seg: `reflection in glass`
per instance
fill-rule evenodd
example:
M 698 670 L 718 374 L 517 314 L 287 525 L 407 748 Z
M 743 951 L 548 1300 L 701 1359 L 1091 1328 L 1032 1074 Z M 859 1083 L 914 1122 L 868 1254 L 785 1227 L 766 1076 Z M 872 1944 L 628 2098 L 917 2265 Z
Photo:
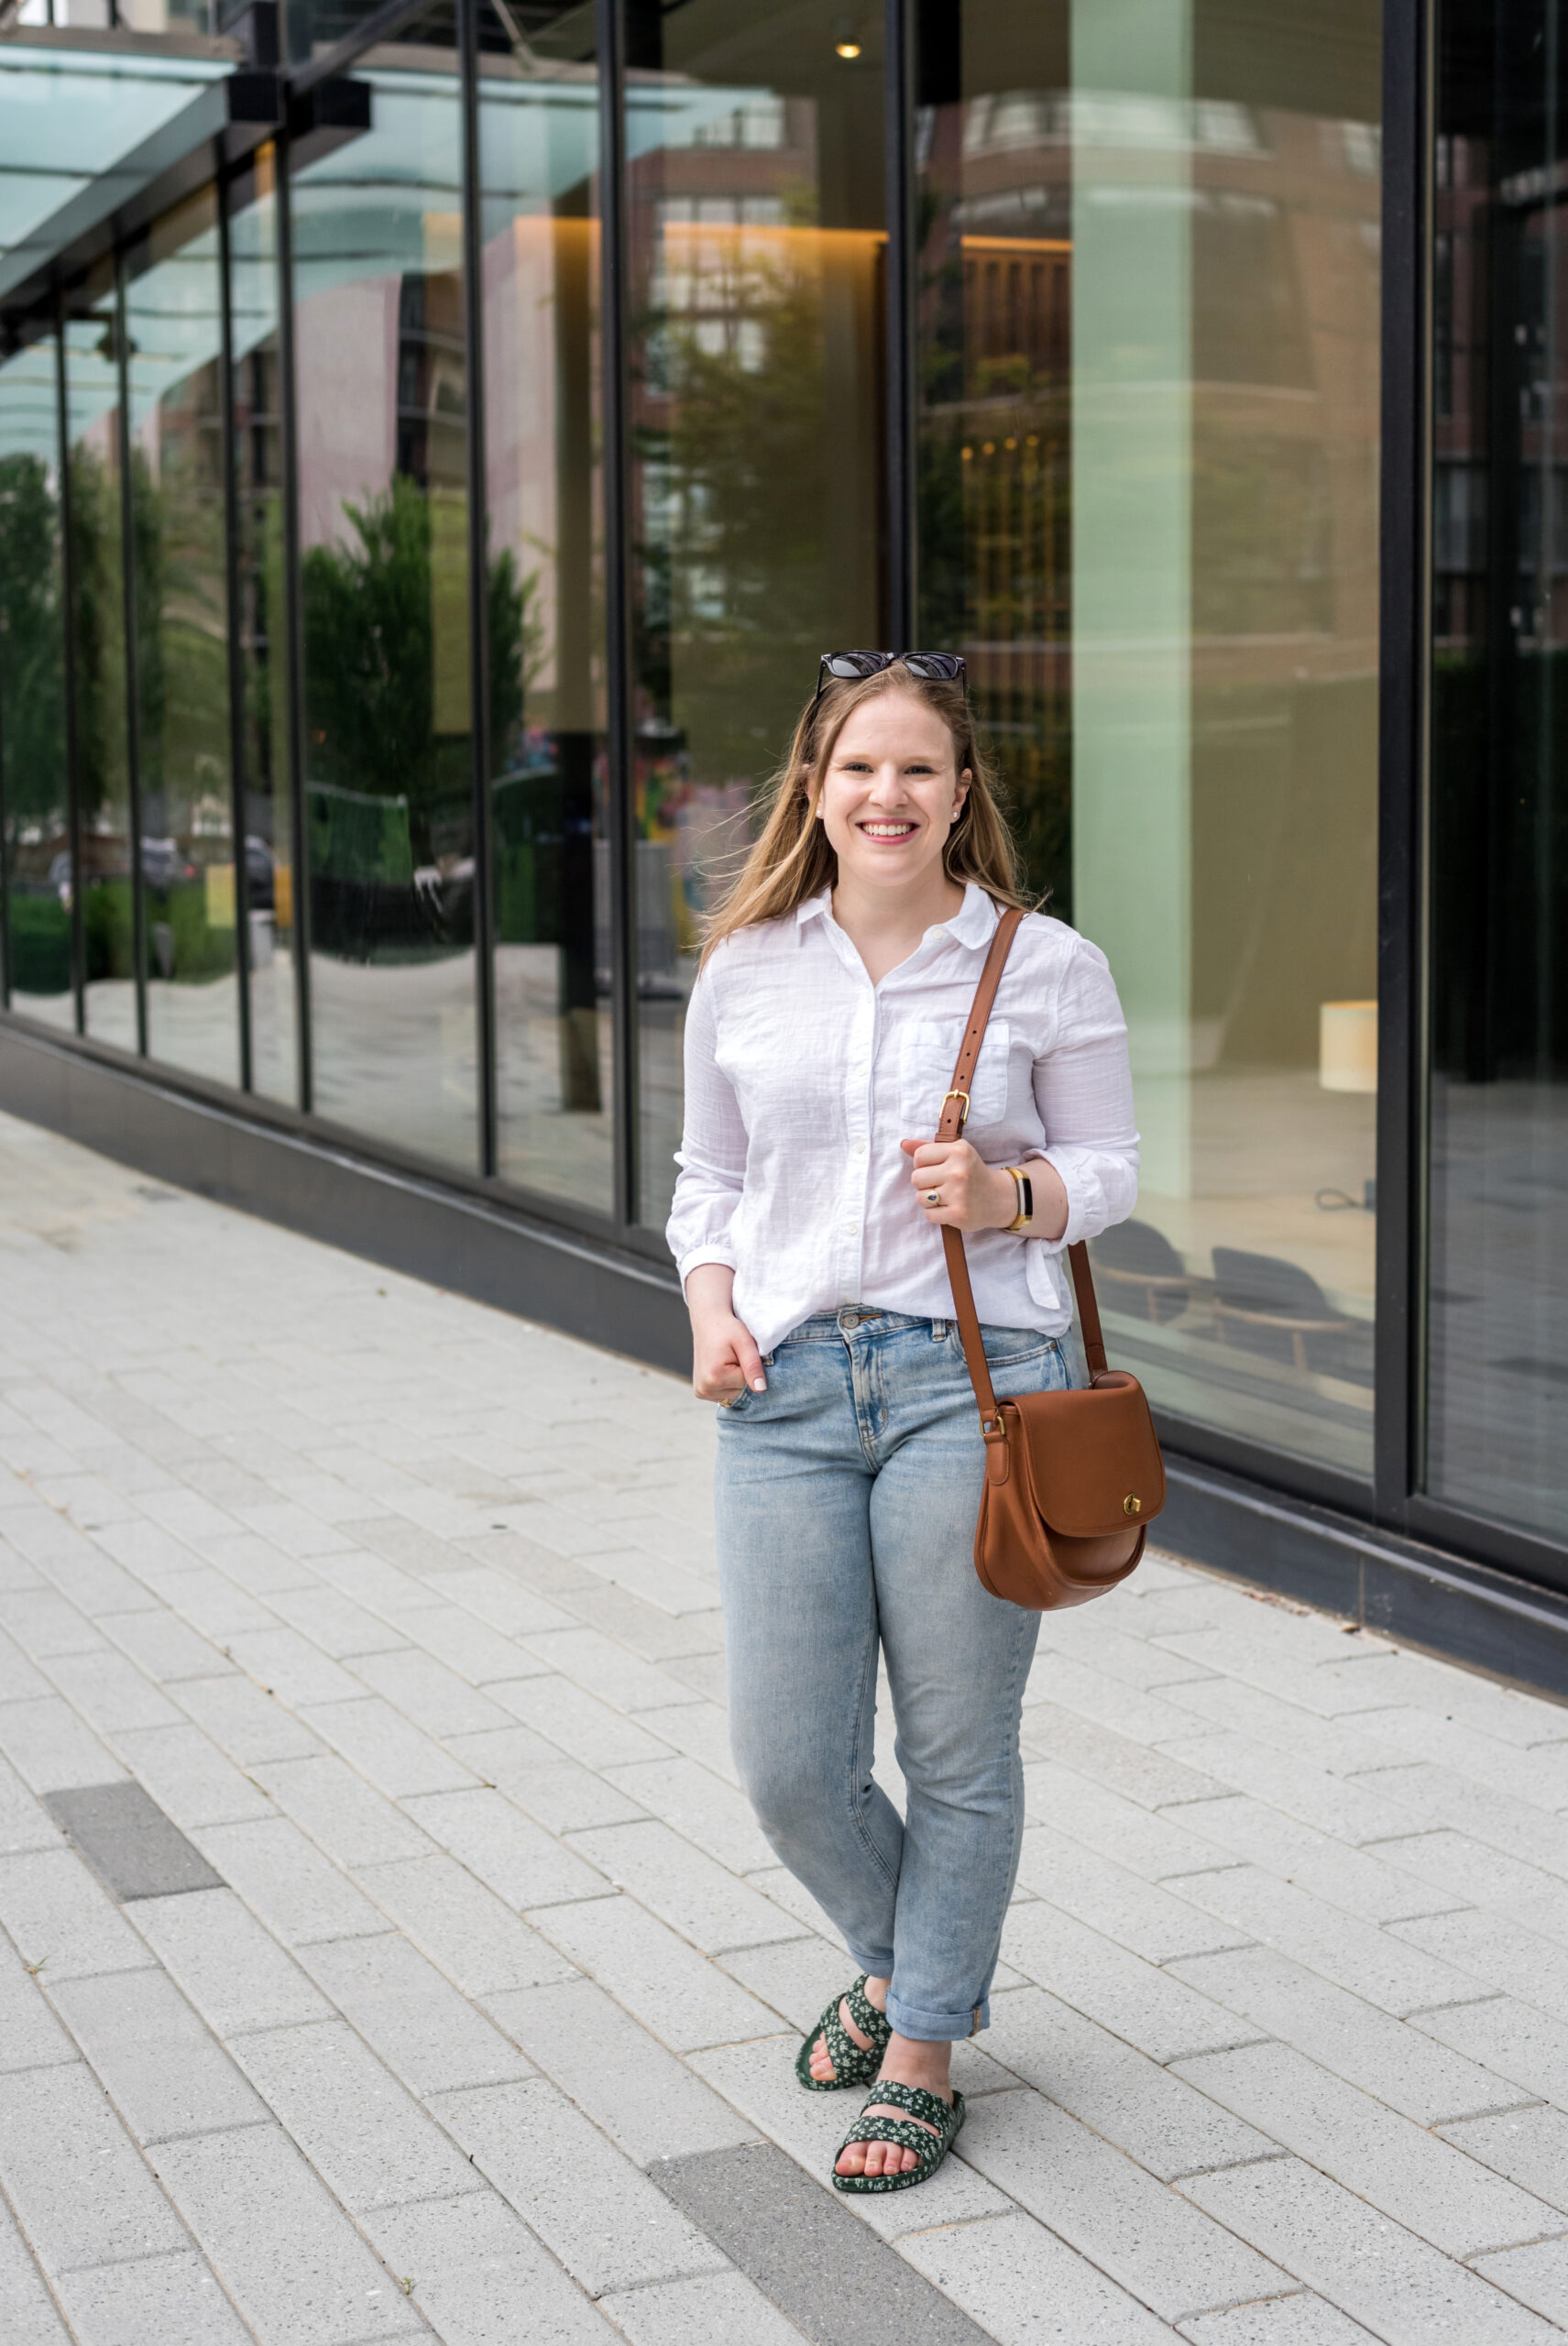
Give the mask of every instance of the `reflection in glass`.
M 57 345 L 52 335 L 23 348 L 0 364 L 0 819 L 4 825 L 5 926 L 9 997 L 13 1009 L 66 1029 L 74 1025 L 71 932 L 71 889 L 63 670 L 64 646 L 57 393 Z
M 1557 0 L 1522 0 L 1496 9 L 1449 0 L 1441 9 L 1437 147 L 1432 615 L 1430 1227 L 1425 1487 L 1435 1496 L 1524 1530 L 1561 1540 L 1568 1489 L 1568 345 L 1563 324 L 1568 273 L 1563 192 L 1568 162 L 1568 26 Z
M 269 144 L 229 188 L 231 321 L 238 534 L 236 554 L 240 656 L 242 792 L 253 1089 L 291 1104 L 298 1096 L 292 851 L 290 807 L 288 678 L 283 598 L 284 578 L 280 415 L 276 158 Z
M 1037 888 L 1108 953 L 1129 1016 L 1144 1155 L 1137 1217 L 1095 1248 L 1114 1345 L 1166 1410 L 1354 1474 L 1370 1472 L 1373 1404 L 1379 17 L 1372 0 L 1339 0 L 1315 14 L 1311 45 L 1281 43 L 1277 11 L 1257 0 L 1144 0 L 1011 12 L 950 0 L 922 11 L 918 289 L 920 640 L 964 650 Z
M 116 291 L 107 262 L 70 301 L 65 345 L 71 532 L 73 696 L 80 818 L 81 892 L 86 1032 L 93 1038 L 134 1051 L 137 1041 L 132 814 L 126 696 L 121 428 Z M 138 596 L 146 548 L 137 533 Z
M 496 16 L 483 16 L 479 118 L 485 337 L 490 776 L 497 1048 L 498 1169 L 505 1177 L 609 1212 L 613 1200 L 608 897 L 602 478 L 599 456 L 598 87 L 590 19 L 575 8 L 556 55 L 542 11 L 531 11 L 526 42 Z
M 125 291 L 135 565 L 134 629 L 148 1039 L 151 1055 L 217 1081 L 239 1079 L 236 954 L 236 897 L 230 770 L 221 367 L 221 280 L 215 192 L 210 187 L 155 224 L 126 253 Z
M 641 1132 L 640 1219 L 661 1223 L 672 1192 L 680 1125 L 681 1026 L 712 881 L 747 844 L 753 795 L 782 755 L 823 650 L 883 642 L 882 396 L 883 293 L 883 52 L 879 21 L 864 20 L 851 40 L 836 9 L 814 0 L 784 15 L 762 0 L 719 0 L 688 13 L 639 5 L 629 13 L 628 149 L 635 781 L 635 903 Z
M 314 1103 L 319 1113 L 419 1152 L 473 1168 L 477 1162 L 473 885 L 475 865 L 467 570 L 466 406 L 461 245 L 460 119 L 455 60 L 434 47 L 416 52 L 431 70 L 397 70 L 377 49 L 357 73 L 372 89 L 373 127 L 301 171 L 292 186 L 306 755 L 306 803 Z

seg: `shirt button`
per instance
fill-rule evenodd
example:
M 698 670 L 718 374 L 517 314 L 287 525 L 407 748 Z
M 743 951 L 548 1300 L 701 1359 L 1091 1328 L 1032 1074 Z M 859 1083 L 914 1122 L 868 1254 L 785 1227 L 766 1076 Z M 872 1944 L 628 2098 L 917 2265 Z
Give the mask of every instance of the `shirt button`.
M 867 1152 L 867 1144 L 862 1140 L 855 1143 L 853 1152 L 856 1157 L 864 1157 Z
M 858 1235 L 860 1228 L 859 1222 L 854 1220 L 846 1221 L 845 1229 L 846 1234 L 852 1236 Z

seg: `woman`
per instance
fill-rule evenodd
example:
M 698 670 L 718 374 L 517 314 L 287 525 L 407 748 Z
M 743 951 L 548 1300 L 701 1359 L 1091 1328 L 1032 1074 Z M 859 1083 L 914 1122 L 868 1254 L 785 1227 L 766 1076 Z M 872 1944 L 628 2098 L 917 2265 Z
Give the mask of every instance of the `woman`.
M 740 1776 L 771 1846 L 841 1931 L 861 1974 L 801 2047 L 796 2076 L 813 2090 L 875 2084 L 834 2165 L 840 2191 L 904 2189 L 935 2172 L 963 2120 L 948 2078 L 951 2041 L 982 2028 L 1024 1825 L 1018 1720 L 1038 1618 L 984 1592 L 970 1562 L 984 1449 L 945 1272 L 939 1226 L 963 1230 L 996 1393 L 1004 1398 L 1070 1383 L 1060 1341 L 1071 1321 L 1061 1249 L 1127 1216 L 1135 1200 L 1137 1157 L 1124 1024 L 1103 956 L 1060 922 L 1030 914 L 1014 944 L 973 1080 L 965 1137 L 931 1141 L 1000 906 L 1020 903 L 1017 858 L 998 808 L 955 655 L 855 653 L 826 657 L 817 696 L 800 718 L 766 828 L 713 925 L 685 1029 L 685 1125 L 669 1234 L 691 1313 L 696 1394 L 721 1404 L 716 1496 L 733 1747 Z M 879 1644 L 885 1661 L 908 1803 L 905 1820 L 871 1776 Z

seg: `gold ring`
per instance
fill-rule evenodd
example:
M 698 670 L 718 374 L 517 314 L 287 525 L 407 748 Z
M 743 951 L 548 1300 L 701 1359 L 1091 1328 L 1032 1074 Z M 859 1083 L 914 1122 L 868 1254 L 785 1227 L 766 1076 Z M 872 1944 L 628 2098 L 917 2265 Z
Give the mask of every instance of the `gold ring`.
M 933 1189 L 926 1193 L 926 1202 L 928 1206 L 937 1207 L 941 1203 L 940 1190 Z

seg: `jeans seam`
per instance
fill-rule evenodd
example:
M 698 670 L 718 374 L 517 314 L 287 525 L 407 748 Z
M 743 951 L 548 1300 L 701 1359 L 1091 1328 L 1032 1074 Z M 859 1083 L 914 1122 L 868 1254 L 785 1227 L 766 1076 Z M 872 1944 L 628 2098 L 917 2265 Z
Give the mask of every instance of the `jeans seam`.
M 889 1889 L 896 1892 L 899 1875 L 892 1870 L 866 1827 L 862 1803 L 858 1796 L 861 1722 L 863 1718 L 868 1679 L 874 1684 L 876 1656 L 880 1649 L 880 1636 L 874 1627 L 865 1641 L 860 1683 L 852 1713 L 852 1724 L 846 1783 L 847 1804 L 854 1834 Z

